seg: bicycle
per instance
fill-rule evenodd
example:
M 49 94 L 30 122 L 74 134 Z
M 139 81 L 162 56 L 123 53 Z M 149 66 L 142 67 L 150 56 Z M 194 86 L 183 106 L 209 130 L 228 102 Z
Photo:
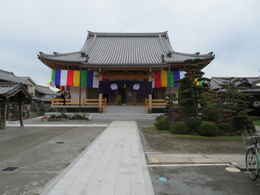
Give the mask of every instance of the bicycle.
M 250 179 L 254 181 L 259 177 L 260 171 L 260 136 L 250 136 L 246 138 L 246 140 L 247 148 L 245 160 L 246 164 L 246 169 L 249 174 Z
M 242 116 L 241 120 L 244 125 L 244 129 L 241 133 L 241 135 L 246 146 L 245 162 L 246 166 L 246 170 L 249 175 L 249 178 L 254 181 L 259 177 L 260 173 L 260 136 L 256 135 L 255 134 L 255 128 L 252 122 L 249 121 L 247 117 L 243 118 Z

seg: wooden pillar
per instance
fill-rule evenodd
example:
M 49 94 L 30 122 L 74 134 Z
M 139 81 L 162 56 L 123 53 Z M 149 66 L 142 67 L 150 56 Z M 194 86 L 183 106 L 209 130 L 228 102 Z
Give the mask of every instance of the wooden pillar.
M 20 127 L 24 127 L 23 122 L 23 102 L 19 101 L 19 106 L 18 104 L 19 108 L 19 115 Z
M 103 94 L 101 93 L 99 93 L 98 101 L 99 105 L 99 112 L 103 112 Z M 102 79 L 100 75 L 102 71 L 102 70 L 100 67 L 98 71 L 99 73 L 99 81 L 103 80 Z
M 148 94 L 148 112 L 151 113 L 152 111 L 152 94 L 150 94 L 152 93 Z M 149 71 L 149 79 L 148 77 L 150 83 L 151 81 L 152 83 L 152 70 L 150 66 Z
M 7 106 L 6 101 L 1 101 L 0 104 L 0 129 L 5 129 L 6 125 L 6 112 Z

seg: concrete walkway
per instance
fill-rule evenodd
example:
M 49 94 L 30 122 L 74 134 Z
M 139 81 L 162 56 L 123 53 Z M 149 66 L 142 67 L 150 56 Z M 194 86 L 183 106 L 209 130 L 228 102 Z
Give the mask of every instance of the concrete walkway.
M 147 113 L 145 109 L 145 106 L 137 106 L 129 105 L 131 106 L 127 105 L 108 105 L 106 109 L 105 113 L 130 113 L 137 114 L 135 113 L 143 114 Z
M 136 122 L 130 121 L 113 121 L 110 125 L 86 150 L 82 152 L 78 159 L 73 162 L 70 166 L 51 183 L 46 188 L 42 194 L 55 195 L 154 195 L 151 179 L 148 171 L 142 146 L 140 139 Z
M 188 165 L 197 164 L 231 164 L 238 167 L 243 170 L 244 168 L 245 170 L 245 155 L 243 154 L 169 154 L 154 152 L 148 152 L 147 154 L 146 152 L 147 158 L 147 160 L 150 166 L 155 165 L 153 166 L 160 165 L 181 165 L 190 164 Z

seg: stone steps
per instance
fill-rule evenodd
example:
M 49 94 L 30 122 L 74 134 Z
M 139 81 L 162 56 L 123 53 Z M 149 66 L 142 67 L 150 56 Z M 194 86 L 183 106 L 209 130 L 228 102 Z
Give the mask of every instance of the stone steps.
M 133 113 L 91 113 L 90 115 L 90 119 L 93 120 L 126 120 L 153 120 L 161 114 L 151 114 Z

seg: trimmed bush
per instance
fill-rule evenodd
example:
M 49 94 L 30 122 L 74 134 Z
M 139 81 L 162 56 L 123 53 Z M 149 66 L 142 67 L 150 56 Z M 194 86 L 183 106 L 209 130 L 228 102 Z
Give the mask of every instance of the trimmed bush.
M 234 131 L 233 133 L 236 135 L 240 135 L 241 133 L 245 131 L 250 134 L 253 134 L 255 131 L 255 127 L 252 120 L 249 119 L 248 116 L 247 116 L 240 115 L 236 116 L 232 118 L 232 123 L 231 121 Z
M 176 104 L 169 106 L 168 113 L 169 119 L 172 121 L 183 121 L 185 117 L 184 116 L 183 108 L 180 106 Z
M 218 134 L 219 136 L 228 135 L 234 135 L 234 134 L 233 130 L 234 131 L 231 124 L 227 122 L 221 122 L 223 123 L 218 123 L 217 126 L 218 130 Z
M 189 129 L 189 132 L 192 133 L 193 133 L 197 132 L 201 124 L 201 120 L 198 119 L 194 117 L 193 117 L 186 119 L 186 124 Z
M 169 130 L 170 126 L 169 118 L 168 117 L 164 115 L 159 115 L 161 116 L 157 117 L 155 123 L 154 122 L 155 127 L 159 130 Z
M 216 136 L 218 135 L 218 131 L 215 123 L 213 122 L 207 121 L 203 121 L 200 127 L 198 133 L 200 134 L 198 135 L 205 136 Z
M 172 133 L 181 134 L 185 134 L 189 133 L 189 129 L 187 125 L 184 121 L 177 121 L 173 123 L 170 125 L 170 132 Z
M 217 122 L 221 120 L 221 110 L 217 108 L 208 108 L 206 109 L 205 109 L 201 112 L 203 112 L 203 119 L 207 121 L 212 121 Z

